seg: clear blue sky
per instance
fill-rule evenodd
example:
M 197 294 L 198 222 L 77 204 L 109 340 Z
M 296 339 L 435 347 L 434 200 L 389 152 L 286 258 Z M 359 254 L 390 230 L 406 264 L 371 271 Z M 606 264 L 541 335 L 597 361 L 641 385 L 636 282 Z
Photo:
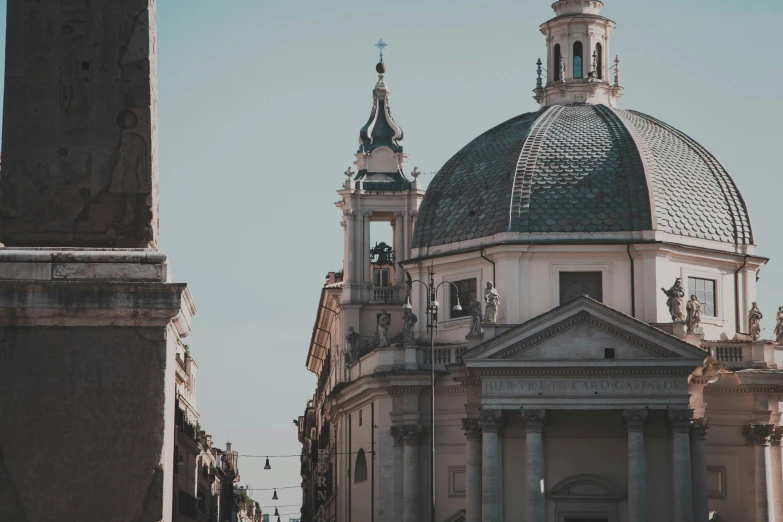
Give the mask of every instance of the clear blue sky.
M 405 149 L 423 172 L 435 171 L 471 138 L 512 116 L 537 109 L 531 93 L 535 82 L 535 61 L 546 50 L 538 25 L 553 16 L 548 0 L 398 0 L 394 2 L 286 0 L 158 1 L 162 250 L 169 255 L 176 278 L 189 283 L 198 307 L 194 332 L 187 340 L 200 367 L 198 402 L 203 426 L 221 446 L 230 437 L 240 454 L 297 454 L 300 450 L 292 420 L 302 412 L 316 382 L 303 366 L 325 272 L 341 268 L 342 238 L 336 192 L 357 148 L 358 131 L 369 115 L 377 54 L 374 44 L 380 37 L 390 44 L 385 54 L 395 119 L 405 128 Z M 779 0 L 740 2 L 733 0 L 607 0 L 603 14 L 617 22 L 610 53 L 620 55 L 625 94 L 620 107 L 641 110 L 675 126 L 711 150 L 732 174 L 750 207 L 760 254 L 774 259 L 760 274 L 760 303 L 767 327 L 773 326 L 776 307 L 783 303 L 783 253 L 777 220 L 782 195 L 783 111 L 780 98 L 783 74 L 777 54 L 783 7 Z M 298 459 L 272 459 L 272 471 L 262 471 L 263 459 L 240 458 L 241 481 L 257 488 L 299 485 Z M 277 505 L 297 504 L 298 490 L 284 490 Z M 271 493 L 253 495 L 263 505 L 271 505 Z M 298 508 L 282 508 L 280 513 L 296 513 Z

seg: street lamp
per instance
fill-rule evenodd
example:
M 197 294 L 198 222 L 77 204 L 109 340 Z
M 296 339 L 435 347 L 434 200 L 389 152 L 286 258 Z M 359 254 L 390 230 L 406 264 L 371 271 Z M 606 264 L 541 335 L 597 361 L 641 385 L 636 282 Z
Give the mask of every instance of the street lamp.
M 435 364 L 434 337 L 437 333 L 438 322 L 437 313 L 440 306 L 437 300 L 437 292 L 441 285 L 447 283 L 454 286 L 456 294 L 456 303 L 452 308 L 453 311 L 462 311 L 459 300 L 459 290 L 455 283 L 445 280 L 436 286 L 434 280 L 434 273 L 430 272 L 430 282 L 428 284 L 420 280 L 411 280 L 410 283 L 416 282 L 425 286 L 427 293 L 427 304 L 426 308 L 427 318 L 427 331 L 430 337 L 431 381 L 431 420 L 430 424 L 431 440 L 431 467 L 430 471 L 431 493 L 431 516 L 430 521 L 435 522 Z M 408 292 L 403 309 L 410 310 L 413 308 L 410 301 L 410 295 Z

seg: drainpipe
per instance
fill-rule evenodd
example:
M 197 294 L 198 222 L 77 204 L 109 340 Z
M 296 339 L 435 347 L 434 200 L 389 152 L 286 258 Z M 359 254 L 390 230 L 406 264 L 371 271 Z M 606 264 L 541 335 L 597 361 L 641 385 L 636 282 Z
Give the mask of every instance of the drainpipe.
M 497 286 L 496 273 L 496 264 L 491 259 L 487 258 L 484 254 L 484 249 L 480 249 L 480 256 L 487 261 L 493 265 L 493 280 L 492 278 L 493 285 Z
M 630 272 L 631 294 L 631 316 L 636 318 L 635 309 L 635 266 L 634 261 L 631 255 L 631 248 L 632 244 L 628 242 L 627 247 L 627 252 L 630 262 Z
M 371 521 L 375 522 L 375 472 L 375 435 L 374 412 L 374 403 L 371 403 L 371 474 Z
M 740 318 L 739 293 L 739 281 L 738 276 L 739 272 L 747 266 L 749 256 L 745 255 L 743 265 L 737 269 L 734 273 L 734 281 L 735 303 L 735 329 L 737 333 L 740 333 Z

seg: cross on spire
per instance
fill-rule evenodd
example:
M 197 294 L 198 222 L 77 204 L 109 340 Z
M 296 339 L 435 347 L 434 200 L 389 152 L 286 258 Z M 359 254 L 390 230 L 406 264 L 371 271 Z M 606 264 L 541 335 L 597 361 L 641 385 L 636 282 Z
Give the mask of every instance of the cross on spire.
M 389 45 L 386 43 L 381 39 L 375 46 L 380 50 L 380 62 L 383 62 L 383 50 Z

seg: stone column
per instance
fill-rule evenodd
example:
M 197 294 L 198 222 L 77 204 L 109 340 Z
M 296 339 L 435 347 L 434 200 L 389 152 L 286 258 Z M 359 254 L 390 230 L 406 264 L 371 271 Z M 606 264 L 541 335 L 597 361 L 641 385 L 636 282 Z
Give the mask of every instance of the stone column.
M 481 486 L 481 450 L 481 428 L 479 424 L 479 420 L 474 418 L 461 419 L 466 438 L 466 522 L 481 522 L 482 517 Z
M 674 495 L 674 522 L 693 522 L 693 503 L 689 433 L 693 410 L 686 409 L 684 410 L 669 410 L 669 417 L 673 434 L 673 445 L 672 454 L 673 464 L 672 469 L 673 475 L 672 479 Z
M 783 522 L 783 466 L 781 450 L 781 440 L 783 437 L 783 428 L 777 426 L 773 431 L 770 440 L 770 457 L 771 487 L 772 497 L 775 516 L 775 522 Z
M 704 418 L 698 418 L 693 420 L 691 427 L 691 457 L 692 473 L 694 522 L 708 522 L 709 518 L 709 505 L 707 479 L 705 443 L 706 434 L 709 427 L 708 419 Z
M 401 520 L 403 516 L 402 512 L 404 480 L 404 440 L 402 426 L 392 426 L 390 430 L 394 441 L 393 445 L 394 461 L 394 478 L 393 482 L 394 492 L 393 496 L 394 500 L 393 512 L 395 520 Z
M 770 441 L 770 437 L 773 433 L 775 426 L 770 424 L 751 424 L 742 426 L 742 431 L 747 443 L 754 445 L 755 493 L 755 501 L 756 511 L 755 522 L 770 522 L 769 512 L 767 474 L 767 454 Z
M 363 282 L 368 283 L 372 283 L 373 277 L 370 260 L 370 251 L 372 247 L 370 233 L 370 227 L 372 211 L 365 211 L 362 213 L 363 219 L 363 250 L 360 257 L 364 272 Z
M 482 410 L 479 414 L 479 423 L 483 433 L 482 438 L 482 522 L 500 522 L 500 494 L 499 487 L 500 483 L 499 470 L 498 438 L 503 424 L 503 412 L 499 410 Z
M 352 209 L 348 209 L 343 211 L 344 220 L 346 228 L 346 236 L 344 252 L 343 280 L 347 283 L 352 281 L 355 277 L 355 231 L 355 211 Z
M 623 410 L 623 415 L 628 433 L 627 446 L 628 462 L 628 516 L 629 522 L 645 522 L 647 512 L 646 485 L 646 469 L 644 429 L 648 416 L 647 409 Z
M 403 497 L 402 522 L 419 522 L 420 500 L 421 493 L 420 488 L 419 449 L 419 442 L 424 431 L 423 427 L 412 425 L 402 426 L 403 446 L 403 474 L 404 478 L 403 487 Z
M 544 486 L 544 476 L 542 434 L 545 422 L 545 410 L 522 410 L 522 417 L 524 421 L 526 434 L 526 488 L 528 493 L 527 522 L 545 522 L 545 500 L 543 492 Z

